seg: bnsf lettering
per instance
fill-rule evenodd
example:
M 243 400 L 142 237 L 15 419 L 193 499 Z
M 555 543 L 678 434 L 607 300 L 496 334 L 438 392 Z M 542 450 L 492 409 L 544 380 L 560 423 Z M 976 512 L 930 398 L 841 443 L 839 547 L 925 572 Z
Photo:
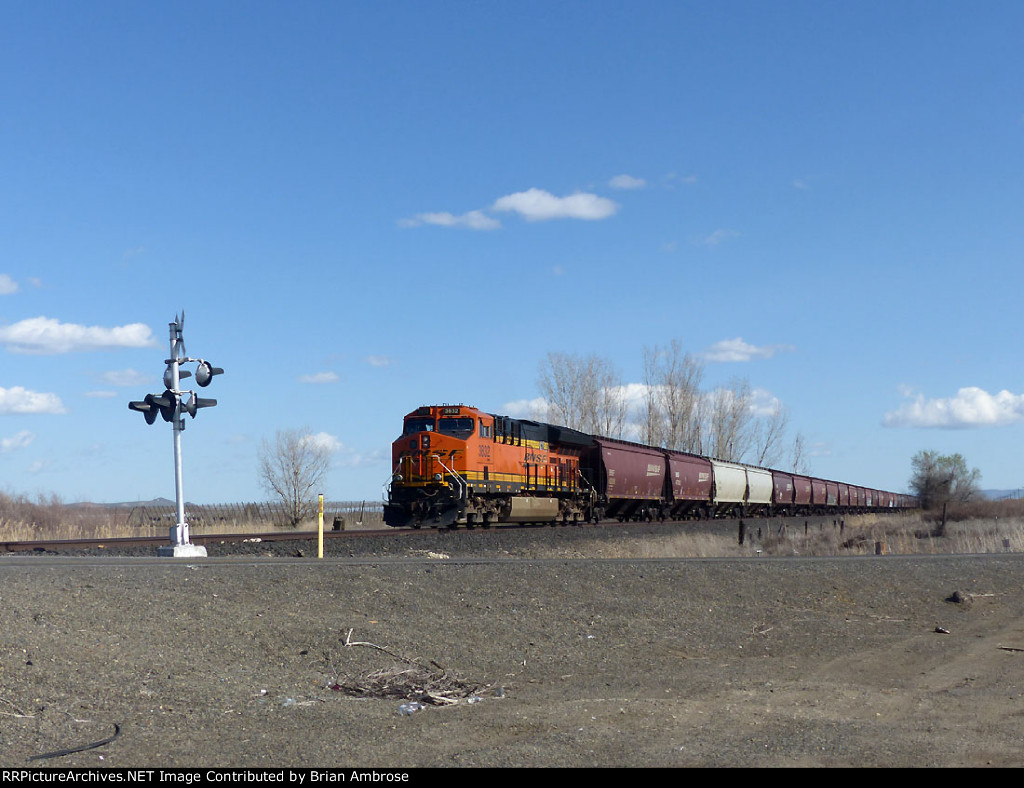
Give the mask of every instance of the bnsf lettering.
M 525 456 L 525 461 L 535 463 L 545 464 L 549 461 L 547 455 L 535 453 L 530 451 L 526 451 Z

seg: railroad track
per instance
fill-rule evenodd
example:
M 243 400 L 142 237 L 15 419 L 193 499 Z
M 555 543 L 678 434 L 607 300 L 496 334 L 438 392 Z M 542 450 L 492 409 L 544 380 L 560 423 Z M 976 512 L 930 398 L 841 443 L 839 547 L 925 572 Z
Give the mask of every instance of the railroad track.
M 168 536 L 141 536 L 133 537 L 98 539 L 57 539 L 22 541 L 0 541 L 0 552 L 28 552 L 32 551 L 118 548 L 152 546 L 156 547 L 168 544 Z M 279 532 L 236 534 L 191 534 L 190 542 L 197 545 L 252 541 L 272 542 L 279 541 L 308 541 L 317 539 L 317 531 L 295 531 L 293 532 Z M 401 533 L 401 530 L 389 528 L 385 530 L 347 531 L 324 531 L 324 540 Z
M 64 551 L 75 550 L 109 549 L 113 552 L 123 548 L 151 546 L 155 548 L 169 543 L 167 536 L 141 536 L 124 538 L 15 541 L 0 541 L 0 552 Z M 760 527 L 768 531 L 773 529 L 831 525 L 837 525 L 844 519 L 830 514 L 798 517 L 719 519 L 699 521 L 691 520 L 663 523 L 667 526 L 683 524 L 739 534 L 743 523 L 743 531 L 752 537 Z M 502 525 L 484 528 L 449 530 L 445 528 L 386 528 L 379 530 L 324 531 L 324 540 L 353 539 L 386 536 L 404 537 L 435 532 L 448 533 L 475 533 L 500 532 L 509 528 L 522 529 L 554 527 L 540 524 Z M 247 542 L 316 541 L 317 531 L 303 531 L 236 534 L 191 534 L 190 541 L 198 545 Z M 601 521 L 600 526 L 613 526 L 648 525 L 645 523 L 610 521 Z M 589 523 L 557 527 L 590 527 Z

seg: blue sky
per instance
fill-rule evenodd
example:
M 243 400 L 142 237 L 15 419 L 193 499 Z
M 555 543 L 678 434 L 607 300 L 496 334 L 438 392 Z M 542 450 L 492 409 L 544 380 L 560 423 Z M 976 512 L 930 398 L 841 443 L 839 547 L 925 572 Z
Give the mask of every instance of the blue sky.
M 706 360 L 706 386 L 742 377 L 790 411 L 790 431 L 806 436 L 814 475 L 903 491 L 915 451 L 962 452 L 989 488 L 1023 488 L 1024 389 L 1019 353 L 1024 333 L 1018 314 L 1024 276 L 1024 5 L 1019 2 L 276 2 L 12 2 L 0 6 L 0 476 L 5 491 L 103 502 L 174 495 L 170 426 L 128 411 L 126 402 L 160 390 L 170 322 L 184 308 L 186 349 L 226 369 L 204 393 L 221 403 L 188 423 L 183 439 L 185 496 L 202 503 L 265 499 L 256 474 L 259 443 L 279 429 L 307 427 L 334 450 L 325 492 L 331 499 L 379 499 L 402 416 L 423 403 L 462 402 L 501 414 L 538 395 L 537 367 L 549 351 L 607 356 L 627 382 L 641 382 L 643 347 L 677 340 Z

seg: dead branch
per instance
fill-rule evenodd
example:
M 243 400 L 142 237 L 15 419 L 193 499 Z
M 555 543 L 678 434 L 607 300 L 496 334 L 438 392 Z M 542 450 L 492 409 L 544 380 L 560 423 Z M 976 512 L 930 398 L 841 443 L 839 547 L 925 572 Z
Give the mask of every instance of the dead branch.
M 408 657 L 383 646 L 368 642 L 352 640 L 353 629 L 349 629 L 344 642 L 346 647 L 364 646 L 391 656 L 410 667 L 395 666 L 370 672 L 359 678 L 349 678 L 332 685 L 333 689 L 355 696 L 414 700 L 431 705 L 452 705 L 492 689 L 487 685 L 463 680 L 450 673 L 435 661 Z

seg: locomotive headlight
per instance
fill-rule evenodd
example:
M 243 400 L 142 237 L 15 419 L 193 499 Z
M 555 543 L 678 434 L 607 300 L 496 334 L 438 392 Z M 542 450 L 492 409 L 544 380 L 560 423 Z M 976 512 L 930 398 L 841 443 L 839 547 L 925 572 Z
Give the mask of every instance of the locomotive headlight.
M 393 481 L 398 482 L 404 481 L 403 480 L 403 478 L 402 474 L 398 473 L 393 476 Z
M 438 473 L 434 475 L 434 481 L 439 483 L 443 480 L 442 474 Z
M 421 436 L 421 442 L 422 448 L 426 449 L 430 447 L 430 436 L 426 434 Z

